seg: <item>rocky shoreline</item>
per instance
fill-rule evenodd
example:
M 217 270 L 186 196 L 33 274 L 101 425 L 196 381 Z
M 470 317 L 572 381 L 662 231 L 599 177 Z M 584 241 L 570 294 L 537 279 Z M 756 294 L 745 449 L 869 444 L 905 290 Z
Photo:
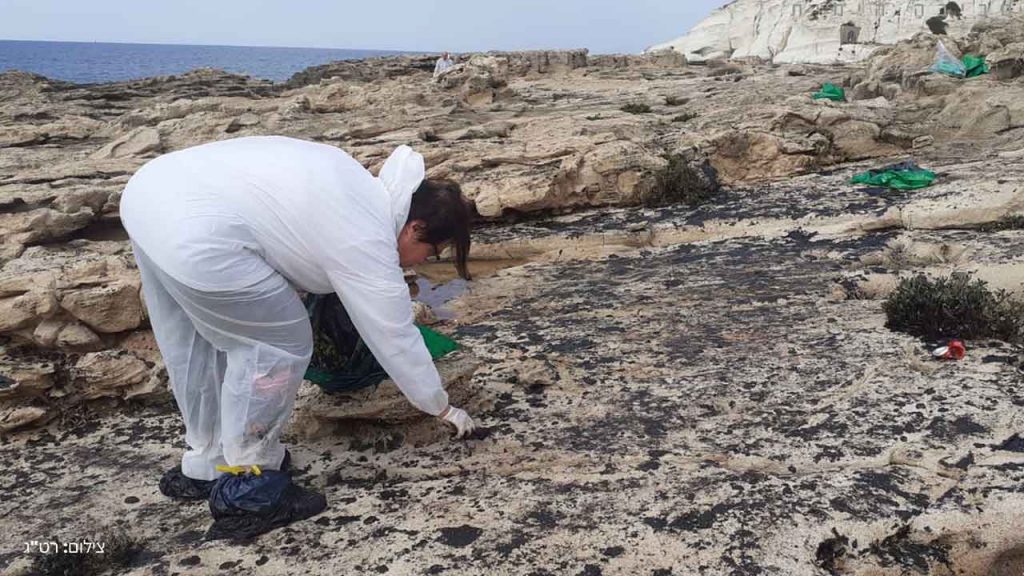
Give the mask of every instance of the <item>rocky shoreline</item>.
M 883 50 L 861 65 L 835 67 L 713 61 L 696 67 L 678 55 L 592 56 L 585 51 L 497 53 L 468 57 L 451 73 L 433 82 L 429 58 L 407 57 L 341 62 L 306 70 L 282 85 L 209 70 L 124 83 L 78 86 L 21 73 L 0 73 L 0 453 L 4 459 L 0 570 L 28 571 L 32 560 L 17 543 L 54 538 L 80 539 L 103 529 L 129 531 L 142 551 L 114 572 L 140 574 L 214 573 L 774 574 L 1017 574 L 1024 565 L 1024 540 L 1013 529 L 1024 508 L 1022 350 L 1000 341 L 972 342 L 965 362 L 937 364 L 919 340 L 887 330 L 881 303 L 900 276 L 963 270 L 1018 294 L 1024 285 L 1024 230 L 989 231 L 987 226 L 1023 215 L 1024 62 L 1013 51 L 1024 39 L 1024 19 L 985 23 L 960 42 L 943 39 L 953 51 L 997 54 L 991 75 L 965 81 L 926 73 L 937 38 L 927 34 Z M 395 146 L 409 143 L 425 155 L 430 175 L 460 180 L 481 218 L 473 257 L 492 264 L 451 306 L 456 315 L 439 326 L 465 344 L 470 354 L 447 366 L 449 385 L 492 430 L 488 438 L 453 444 L 439 425 L 406 412 L 392 390 L 330 411 L 311 389 L 300 399 L 291 440 L 302 480 L 325 490 L 331 508 L 316 520 L 275 532 L 244 548 L 198 541 L 207 519 L 203 506 L 180 506 L 160 498 L 155 481 L 180 450 L 180 430 L 142 304 L 138 277 L 117 213 L 119 192 L 135 169 L 156 155 L 205 141 L 256 134 L 282 134 L 339 145 L 374 170 Z M 847 183 L 854 172 L 910 157 L 940 174 L 936 185 L 913 193 L 857 188 Z M 845 86 L 849 102 L 813 101 L 809 95 L 827 81 Z M 663 187 L 668 169 L 687 186 Z

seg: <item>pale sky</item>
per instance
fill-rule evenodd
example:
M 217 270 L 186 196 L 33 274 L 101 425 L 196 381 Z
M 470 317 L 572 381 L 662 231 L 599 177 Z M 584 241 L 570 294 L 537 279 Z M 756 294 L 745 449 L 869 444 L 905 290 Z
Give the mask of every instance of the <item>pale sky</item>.
M 469 51 L 571 48 L 588 47 L 592 53 L 636 53 L 653 44 L 682 36 L 688 29 L 726 0 L 510 0 L 494 2 L 483 0 L 422 1 L 405 0 L 95 0 L 0 0 L 0 39 L 275 46 L 424 51 Z

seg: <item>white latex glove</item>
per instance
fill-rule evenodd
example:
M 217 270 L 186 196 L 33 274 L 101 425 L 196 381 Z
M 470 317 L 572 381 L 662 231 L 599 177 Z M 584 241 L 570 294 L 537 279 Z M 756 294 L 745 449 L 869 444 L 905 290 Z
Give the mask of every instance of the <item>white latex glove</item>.
M 463 410 L 450 405 L 443 414 L 442 419 L 451 424 L 457 429 L 456 438 L 462 438 L 471 433 L 476 427 L 476 425 L 470 416 Z

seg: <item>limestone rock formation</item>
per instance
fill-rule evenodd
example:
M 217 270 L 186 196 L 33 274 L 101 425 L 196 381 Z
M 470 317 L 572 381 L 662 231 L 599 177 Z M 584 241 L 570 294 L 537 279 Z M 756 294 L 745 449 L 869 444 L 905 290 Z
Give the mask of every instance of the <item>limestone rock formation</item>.
M 1019 42 L 1015 42 L 1001 47 L 988 55 L 988 60 L 990 64 L 993 76 L 997 79 L 1002 80 L 1016 78 L 1024 74 L 1024 43 Z
M 54 384 L 54 378 L 55 368 L 52 362 L 40 361 L 18 361 L 5 356 L 0 361 L 0 365 L 4 378 L 0 383 L 0 402 L 18 398 L 27 399 L 39 397 L 49 391 Z
M 5 407 L 0 406 L 0 432 L 10 432 L 30 425 L 37 424 L 44 420 L 47 413 L 45 409 L 33 406 Z
M 509 61 L 506 57 L 492 56 L 474 56 L 466 62 L 457 64 L 441 75 L 438 80 L 439 84 L 444 88 L 457 88 L 460 100 L 471 106 L 482 106 L 494 103 L 506 90 L 508 84 L 509 66 Z
M 736 0 L 715 11 L 683 37 L 650 47 L 647 52 L 673 50 L 683 53 L 690 62 L 724 58 L 758 58 L 779 63 L 826 63 L 855 62 L 872 54 L 878 47 L 899 42 L 922 32 L 931 32 L 959 37 L 965 35 L 974 23 L 995 17 L 1022 13 L 1024 7 L 1014 0 L 905 0 L 891 1 L 863 0 Z
M 72 316 L 88 325 L 98 332 L 109 333 L 123 332 L 138 327 L 142 321 L 141 285 L 133 282 L 114 282 L 101 287 L 81 289 L 67 292 L 60 299 L 61 307 Z
M 102 351 L 83 355 L 71 370 L 72 377 L 78 384 L 85 400 L 105 397 L 122 397 L 131 396 L 132 389 L 147 382 L 154 375 L 146 362 L 127 351 Z
M 921 72 L 934 55 L 934 39 L 928 34 L 880 51 L 863 67 L 834 70 L 810 67 L 778 69 L 754 62 L 690 67 L 679 53 L 654 53 L 642 56 L 590 56 L 586 51 L 493 53 L 462 57 L 457 68 L 433 81 L 431 57 L 403 57 L 336 63 L 307 70 L 282 86 L 208 70 L 171 77 L 83 87 L 20 73 L 0 74 L 0 125 L 6 148 L 0 158 L 0 335 L 14 347 L 40 349 L 68 360 L 55 363 L 55 380 L 76 386 L 99 372 L 90 364 L 78 368 L 78 355 L 110 352 L 98 366 L 122 377 L 89 389 L 88 396 L 160 395 L 160 359 L 147 329 L 137 274 L 117 214 L 120 191 L 134 170 L 155 154 L 210 140 L 276 132 L 339 145 L 375 171 L 395 146 L 410 143 L 425 154 L 431 175 L 459 180 L 482 218 L 497 219 L 641 203 L 670 158 L 685 158 L 696 174 L 715 174 L 721 182 L 734 185 L 792 176 L 843 163 L 917 152 L 953 138 L 1012 139 L 1012 132 L 1024 122 L 1018 90 L 998 78 L 1016 75 L 1021 20 L 982 22 L 960 41 L 947 40 L 951 51 L 989 51 L 1000 74 L 966 83 Z M 862 227 L 949 222 L 953 225 L 964 215 L 935 207 L 923 211 L 902 208 Z M 807 95 L 825 80 L 846 84 L 850 103 L 813 102 Z M 622 235 L 629 246 L 649 241 L 644 231 Z M 581 253 L 591 249 L 567 243 L 558 249 Z M 61 390 L 60 398 L 73 398 L 83 390 Z M 718 182 L 701 182 L 700 187 L 716 190 Z M 970 220 L 994 218 L 991 210 Z
M 159 132 L 152 128 L 142 127 L 110 143 L 95 153 L 92 157 L 98 159 L 115 158 L 129 156 L 137 156 L 160 151 L 161 145 Z

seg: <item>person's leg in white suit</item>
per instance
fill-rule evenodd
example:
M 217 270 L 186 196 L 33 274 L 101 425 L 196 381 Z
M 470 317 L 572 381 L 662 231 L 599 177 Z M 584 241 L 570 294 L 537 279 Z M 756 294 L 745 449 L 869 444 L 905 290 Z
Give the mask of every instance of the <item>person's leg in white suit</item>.
M 312 336 L 308 316 L 297 293 L 280 274 L 273 274 L 248 288 L 219 292 L 198 291 L 169 277 L 137 246 L 133 246 L 142 278 L 143 290 L 157 343 L 165 360 L 173 392 L 185 423 L 188 450 L 182 460 L 181 472 L 191 480 L 210 481 L 217 477 L 216 465 L 246 466 L 255 465 L 274 470 L 281 465 L 285 451 L 280 442 L 312 351 Z

